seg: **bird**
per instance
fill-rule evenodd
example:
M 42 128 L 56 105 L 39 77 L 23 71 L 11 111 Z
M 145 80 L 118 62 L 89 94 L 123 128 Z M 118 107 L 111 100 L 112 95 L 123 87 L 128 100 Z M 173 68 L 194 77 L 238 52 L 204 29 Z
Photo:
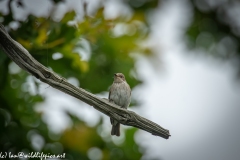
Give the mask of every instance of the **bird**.
M 114 103 L 115 104 L 122 108 L 127 109 L 131 101 L 131 89 L 126 80 L 124 74 L 120 73 L 115 73 L 114 75 L 114 79 L 113 83 L 110 88 L 109 95 L 109 97 L 108 98 L 110 103 Z M 120 135 L 120 123 L 115 120 L 112 118 L 110 118 L 110 121 L 112 125 L 111 135 L 121 136 Z

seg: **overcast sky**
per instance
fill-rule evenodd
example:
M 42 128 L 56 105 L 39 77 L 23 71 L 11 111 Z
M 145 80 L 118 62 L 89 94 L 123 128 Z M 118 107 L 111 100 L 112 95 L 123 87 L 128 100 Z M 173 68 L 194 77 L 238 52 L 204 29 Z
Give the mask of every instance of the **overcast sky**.
M 211 160 L 223 160 L 227 159 L 236 160 L 240 158 L 240 141 L 239 137 L 240 133 L 240 128 L 239 124 L 240 116 L 240 90 L 239 82 L 236 82 L 235 76 L 236 72 L 230 62 L 220 62 L 210 57 L 198 56 L 191 53 L 186 49 L 183 39 L 184 28 L 191 17 L 191 10 L 187 9 L 187 4 L 177 1 L 168 2 L 164 3 L 156 14 L 153 39 L 163 54 L 160 55 L 164 65 L 164 70 L 158 73 L 157 71 L 151 68 L 151 64 L 143 60 L 139 62 L 142 66 L 141 73 L 145 80 L 145 84 L 137 89 L 144 101 L 142 114 L 144 114 L 165 127 L 171 131 L 172 137 L 168 140 L 159 139 L 141 131 L 139 133 L 137 140 L 141 141 L 141 145 L 148 146 L 149 154 L 159 155 L 162 159 L 173 160 L 200 160 L 204 159 Z
M 168 1 L 160 5 L 158 10 L 150 14 L 151 34 L 149 43 L 157 53 L 155 60 L 159 63 L 154 63 L 150 60 L 139 56 L 136 66 L 138 73 L 145 83 L 133 89 L 133 96 L 141 101 L 141 107 L 134 110 L 141 115 L 159 124 L 163 127 L 169 129 L 172 136 L 167 140 L 152 135 L 143 131 L 138 131 L 135 137 L 136 141 L 142 146 L 147 148 L 147 153 L 143 159 L 151 157 L 158 157 L 164 160 L 236 160 L 240 159 L 240 124 L 240 87 L 239 83 L 235 78 L 236 72 L 230 62 L 219 62 L 215 58 L 197 55 L 187 50 L 183 38 L 184 30 L 190 22 L 192 13 L 185 1 Z M 44 119 L 52 130 L 56 132 L 60 132 L 66 128 L 71 126 L 71 121 L 63 111 L 66 110 L 81 117 L 88 125 L 93 126 L 98 122 L 100 115 L 96 110 L 86 105 L 81 105 L 81 113 L 79 109 L 79 101 L 50 87 L 46 89 L 46 85 L 42 85 L 42 94 L 48 97 L 44 104 L 39 104 L 35 109 L 45 111 Z M 40 1 L 32 0 L 24 0 L 24 4 L 29 5 L 30 11 L 17 9 L 19 19 L 25 16 L 28 12 L 32 12 L 38 15 L 47 15 L 48 8 L 52 7 L 51 3 L 41 2 L 41 6 L 35 4 Z M 66 0 L 67 5 L 58 7 L 63 11 L 74 7 L 81 16 L 81 3 L 76 0 Z M 103 137 L 110 133 L 109 118 L 105 116 L 105 132 L 99 134 Z M 110 8 L 120 6 L 111 1 L 108 5 L 109 12 L 116 11 Z M 0 9 L 4 10 L 4 4 L 6 1 L 0 2 Z M 75 78 L 68 79 L 74 84 L 78 83 Z M 33 81 L 33 77 L 29 76 L 28 81 Z M 107 96 L 107 91 L 100 96 Z M 60 104 L 55 104 L 57 100 Z M 119 140 L 114 139 L 119 144 Z M 124 140 L 124 136 L 120 140 Z

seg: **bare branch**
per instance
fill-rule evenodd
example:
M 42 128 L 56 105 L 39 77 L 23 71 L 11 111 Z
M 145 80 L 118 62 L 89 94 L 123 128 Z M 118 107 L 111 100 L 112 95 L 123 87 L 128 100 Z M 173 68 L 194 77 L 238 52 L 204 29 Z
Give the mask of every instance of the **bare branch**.
M 132 111 L 120 108 L 117 105 L 109 103 L 107 99 L 103 99 L 99 98 L 93 94 L 75 86 L 69 83 L 63 78 L 58 75 L 41 64 L 31 56 L 27 50 L 20 44 L 11 38 L 4 28 L 5 27 L 0 23 L 0 47 L 8 56 L 12 60 L 23 69 L 25 70 L 37 78 L 53 87 L 66 93 L 88 104 L 103 113 L 112 118 L 125 125 L 132 126 L 136 127 L 151 133 L 154 135 L 159 136 L 163 138 L 168 139 L 170 135 L 169 131 L 163 128 L 157 124 L 145 118 L 140 116 Z

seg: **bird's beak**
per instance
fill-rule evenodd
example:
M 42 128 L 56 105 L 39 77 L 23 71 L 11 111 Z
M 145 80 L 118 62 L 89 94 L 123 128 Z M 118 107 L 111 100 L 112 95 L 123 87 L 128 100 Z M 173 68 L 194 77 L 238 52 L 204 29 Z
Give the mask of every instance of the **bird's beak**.
M 117 76 L 116 72 L 114 75 L 115 76 Z

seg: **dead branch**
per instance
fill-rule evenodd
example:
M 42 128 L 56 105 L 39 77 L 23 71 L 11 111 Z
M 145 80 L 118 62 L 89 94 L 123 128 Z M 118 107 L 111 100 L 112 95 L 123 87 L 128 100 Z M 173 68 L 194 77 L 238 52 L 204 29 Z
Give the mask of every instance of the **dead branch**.
M 163 138 L 168 139 L 170 135 L 169 131 L 163 128 L 157 124 L 145 118 L 140 116 L 134 112 L 129 110 L 119 108 L 117 105 L 109 103 L 108 100 L 103 99 L 99 98 L 93 94 L 75 86 L 67 82 L 66 80 L 44 66 L 32 57 L 26 49 L 20 44 L 11 38 L 7 32 L 2 24 L 0 24 L 0 47 L 8 56 L 11 59 L 20 67 L 42 81 L 57 89 L 62 91 L 92 106 L 96 109 L 110 117 L 125 125 L 132 126 L 136 127 L 151 133 L 154 135 L 159 136 Z

